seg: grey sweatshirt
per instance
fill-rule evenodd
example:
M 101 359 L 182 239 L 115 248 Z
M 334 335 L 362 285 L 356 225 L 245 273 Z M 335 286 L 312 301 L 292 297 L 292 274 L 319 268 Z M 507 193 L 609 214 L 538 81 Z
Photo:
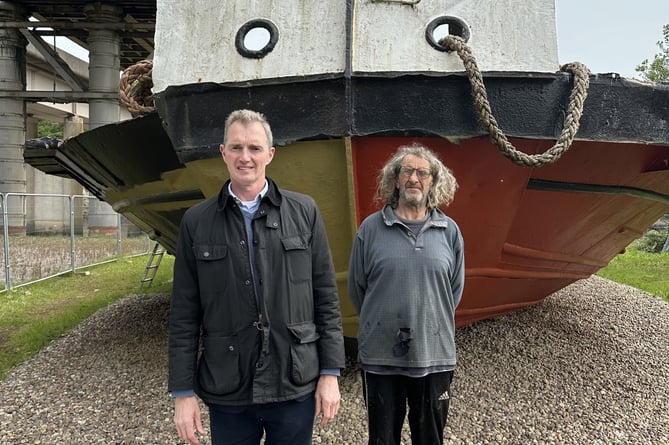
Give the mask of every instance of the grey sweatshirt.
M 360 318 L 358 333 L 359 361 L 371 367 L 453 369 L 456 363 L 454 314 L 463 292 L 464 278 L 464 250 L 463 239 L 457 224 L 438 209 L 430 211 L 427 222 L 416 236 L 395 214 L 392 208 L 387 207 L 367 217 L 360 226 L 351 252 L 348 280 L 349 295 Z

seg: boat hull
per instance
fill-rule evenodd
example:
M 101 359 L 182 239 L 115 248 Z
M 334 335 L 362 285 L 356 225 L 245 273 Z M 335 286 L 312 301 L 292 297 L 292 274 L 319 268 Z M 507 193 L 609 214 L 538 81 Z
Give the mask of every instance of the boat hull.
M 265 111 L 273 127 L 277 152 L 267 172 L 280 186 L 312 195 L 322 210 L 335 264 L 347 337 L 356 337 L 357 318 L 347 296 L 346 279 L 350 249 L 359 223 L 378 208 L 374 195 L 377 172 L 398 146 L 418 141 L 435 150 L 456 176 L 460 186 L 451 206 L 443 210 L 459 223 L 465 240 L 466 280 L 464 295 L 455 317 L 460 326 L 538 303 L 551 293 L 592 274 L 605 265 L 669 209 L 669 130 L 666 125 L 668 88 L 643 86 L 615 78 L 594 78 L 577 139 L 567 153 L 555 163 L 539 168 L 520 167 L 503 156 L 480 128 L 469 97 L 467 79 L 459 75 L 440 78 L 413 75 L 370 79 L 335 79 L 256 85 L 192 85 L 168 90 L 157 97 L 158 112 L 87 132 L 54 149 L 25 149 L 25 161 L 46 172 L 75 178 L 174 253 L 179 224 L 184 211 L 195 203 L 217 194 L 228 173 L 218 151 L 225 116 L 237 107 Z M 488 78 L 490 99 L 499 121 L 516 148 L 528 154 L 544 152 L 555 143 L 570 90 L 570 76 L 561 73 L 542 77 L 518 75 Z
M 664 163 L 669 157 L 669 147 L 578 141 L 558 163 L 540 168 L 525 168 L 513 164 L 499 154 L 495 146 L 485 137 L 464 140 L 454 144 L 442 138 L 362 138 L 351 141 L 358 222 L 374 210 L 373 197 L 375 174 L 398 145 L 418 141 L 434 149 L 454 173 L 460 186 L 453 203 L 445 210 L 460 226 L 465 240 L 466 280 L 464 296 L 456 314 L 457 324 L 461 325 L 510 312 L 538 302 L 550 294 L 579 279 L 586 278 L 604 266 L 669 209 L 669 170 Z M 551 141 L 512 140 L 518 149 L 528 153 L 542 152 L 551 147 Z

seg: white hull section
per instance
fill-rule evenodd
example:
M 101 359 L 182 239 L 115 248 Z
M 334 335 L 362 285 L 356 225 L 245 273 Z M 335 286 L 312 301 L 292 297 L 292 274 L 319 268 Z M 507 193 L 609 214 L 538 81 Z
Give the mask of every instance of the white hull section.
M 464 26 L 469 35 L 468 42 L 482 71 L 519 72 L 554 72 L 559 69 L 557 47 L 554 1 L 498 0 L 423 0 L 411 6 L 417 0 L 351 0 L 351 11 L 347 10 L 347 2 L 343 0 L 320 2 L 312 0 L 273 1 L 267 0 L 247 0 L 241 3 L 216 0 L 157 0 L 156 43 L 153 71 L 154 94 L 170 86 L 204 82 L 227 83 L 310 76 L 341 76 L 348 66 L 356 74 L 419 72 L 435 74 L 464 71 L 458 55 L 437 50 L 426 40 L 426 31 L 433 21 L 445 18 L 456 20 Z M 254 21 L 260 21 L 273 28 L 274 47 L 261 56 L 251 57 L 241 55 L 235 42 L 245 26 L 253 28 Z M 249 34 L 246 42 L 265 42 Z M 444 36 L 442 27 L 437 30 L 436 40 Z

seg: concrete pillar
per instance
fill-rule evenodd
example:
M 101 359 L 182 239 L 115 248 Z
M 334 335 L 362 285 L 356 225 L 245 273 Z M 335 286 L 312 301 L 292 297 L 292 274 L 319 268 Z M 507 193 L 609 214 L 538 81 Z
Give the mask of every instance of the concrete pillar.
M 23 157 L 23 145 L 25 141 L 25 103 L 22 99 L 0 98 L 0 192 L 7 193 L 26 193 L 26 173 Z M 25 63 L 27 42 L 18 30 L 13 28 L 0 29 L 0 84 L 4 90 L 17 91 L 23 91 L 26 87 L 26 67 Z M 25 233 L 25 218 L 24 201 L 21 197 L 13 196 L 4 203 L 9 215 L 8 230 L 13 233 Z M 18 21 L 27 20 L 25 11 L 17 5 L 6 1 L 0 1 L 0 20 L 7 21 Z
M 47 193 L 42 190 L 47 190 L 51 193 L 58 193 L 49 187 L 41 188 L 42 179 L 48 175 L 26 164 L 26 193 Z M 33 233 L 39 230 L 36 223 L 38 218 L 36 214 L 36 207 L 34 199 L 25 199 L 26 215 L 26 233 Z M 26 125 L 25 140 L 34 139 L 38 137 L 38 123 L 39 119 L 32 115 L 26 115 Z
M 87 41 L 89 48 L 89 91 L 94 92 L 113 92 L 117 98 L 120 75 L 120 37 L 117 31 L 100 29 L 89 30 Z M 90 129 L 120 121 L 120 104 L 118 99 L 96 99 L 89 101 L 89 115 Z M 101 23 L 117 23 L 122 21 L 122 10 L 116 6 L 97 2 L 84 5 L 84 11 L 90 21 Z
M 31 114 L 27 114 L 26 117 L 25 140 L 34 139 L 38 137 L 38 125 L 39 119 Z
M 74 206 L 74 229 L 76 234 L 88 235 L 88 224 L 89 198 L 76 197 L 73 202 Z M 65 140 L 78 135 L 84 131 L 84 119 L 80 116 L 75 115 L 67 117 L 64 121 L 63 136 Z M 63 193 L 70 195 L 87 195 L 85 188 L 75 181 L 70 179 L 62 179 L 63 183 Z M 69 208 L 67 208 L 68 215 L 63 214 L 63 221 L 69 221 Z
M 114 30 L 95 29 L 90 31 L 87 40 L 89 52 L 89 92 L 113 92 L 117 98 L 120 76 L 120 35 Z M 96 99 L 89 101 L 89 121 L 90 129 L 120 121 L 120 103 L 118 99 Z M 88 227 L 92 232 L 109 233 L 115 233 L 117 224 L 116 214 L 108 204 L 91 200 L 88 218 Z M 116 23 L 122 21 L 122 10 L 117 6 L 97 2 L 84 5 L 84 11 L 90 21 L 101 23 Z

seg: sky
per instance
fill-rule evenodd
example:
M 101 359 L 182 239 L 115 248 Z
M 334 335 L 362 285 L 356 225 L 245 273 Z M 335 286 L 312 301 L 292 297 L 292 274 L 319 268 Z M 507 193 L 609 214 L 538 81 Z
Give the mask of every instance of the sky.
M 669 24 L 669 0 L 555 0 L 558 42 L 558 58 L 560 64 L 577 61 L 586 64 L 592 73 L 617 73 L 624 77 L 640 77 L 635 68 L 645 59 L 653 60 L 660 51 L 657 42 L 663 40 L 662 29 L 665 24 Z M 87 61 L 87 52 L 77 46 L 68 45 L 63 49 Z
M 558 55 L 560 64 L 576 61 L 586 64 L 592 73 L 604 73 L 615 72 L 624 77 L 641 77 L 634 69 L 645 59 L 651 60 L 661 51 L 656 42 L 663 40 L 662 27 L 669 22 L 669 0 L 556 0 L 556 13 L 558 40 Z

